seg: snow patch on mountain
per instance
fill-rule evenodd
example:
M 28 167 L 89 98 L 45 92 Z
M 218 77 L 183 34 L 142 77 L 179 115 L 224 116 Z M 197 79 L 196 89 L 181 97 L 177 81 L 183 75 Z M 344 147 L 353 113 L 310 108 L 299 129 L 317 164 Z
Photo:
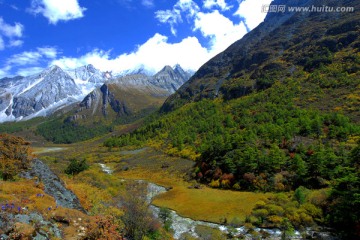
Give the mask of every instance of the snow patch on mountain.
M 190 78 L 191 74 L 185 71 L 178 65 L 173 68 L 167 66 L 159 72 L 155 74 L 141 67 L 116 74 L 112 74 L 112 72 L 102 72 L 90 64 L 85 66 L 70 70 L 64 70 L 57 66 L 52 66 L 37 74 L 25 77 L 4 78 L 0 80 L 0 122 L 26 120 L 39 116 L 47 116 L 58 110 L 77 102 L 81 102 L 85 97 L 97 88 L 99 88 L 108 82 L 115 82 L 125 89 L 129 86 L 135 86 L 139 89 L 162 89 L 166 91 L 170 94 L 174 92 L 186 81 Z
M 35 86 L 39 83 L 45 79 L 43 78 L 41 78 L 32 83 L 31 84 L 30 82 L 26 88 L 21 90 L 21 92 L 16 95 L 20 95 L 25 92 L 29 90 Z

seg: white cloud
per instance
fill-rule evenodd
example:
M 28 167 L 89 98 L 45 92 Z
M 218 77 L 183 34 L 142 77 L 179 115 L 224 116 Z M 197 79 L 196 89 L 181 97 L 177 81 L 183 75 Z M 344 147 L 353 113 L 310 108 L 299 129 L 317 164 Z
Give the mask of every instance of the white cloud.
M 190 0 L 180 0 L 175 4 L 174 8 L 176 9 L 180 9 L 182 12 L 186 12 L 188 17 L 192 17 L 193 16 L 198 12 L 199 12 L 200 8 L 199 7 L 194 1 Z
M 126 53 L 112 59 L 110 57 L 110 52 L 99 50 L 95 50 L 79 58 L 70 58 L 66 57 L 56 60 L 51 63 L 53 65 L 57 65 L 65 69 L 71 69 L 88 64 L 92 64 L 96 67 L 104 71 L 108 70 L 112 70 L 115 72 L 120 72 L 131 69 L 136 69 L 141 67 L 145 67 L 149 71 L 154 73 L 162 69 L 166 65 L 171 65 L 180 64 L 185 69 L 196 70 L 206 61 L 213 56 L 213 53 L 209 52 L 206 48 L 202 47 L 197 38 L 193 37 L 188 37 L 177 43 L 169 43 L 167 37 L 160 34 L 155 34 L 155 35 L 134 51 L 130 53 Z
M 142 0 L 141 2 L 143 6 L 150 8 L 154 7 L 154 0 Z
M 40 72 L 44 70 L 42 67 L 30 67 L 26 68 L 22 68 L 16 72 L 16 75 L 19 76 L 28 76 L 39 73 Z
M 176 36 L 176 28 L 178 24 L 184 24 L 183 18 L 188 23 L 195 34 L 196 31 L 200 32 L 207 41 L 203 46 L 195 36 L 189 36 L 174 43 L 169 41 L 167 36 L 156 33 L 144 43 L 138 46 L 134 51 L 122 54 L 114 58 L 112 51 L 105 51 L 100 49 L 96 49 L 80 57 L 71 57 L 65 56 L 59 57 L 59 51 L 54 47 L 40 47 L 33 51 L 29 51 L 14 55 L 6 61 L 7 64 L 0 69 L 0 76 L 4 73 L 15 72 L 22 75 L 42 70 L 37 66 L 42 66 L 57 65 L 65 69 L 72 69 L 89 64 L 93 64 L 96 67 L 104 71 L 113 71 L 117 73 L 128 70 L 144 67 L 145 69 L 154 73 L 160 70 L 166 65 L 172 65 L 179 64 L 185 69 L 196 70 L 204 63 L 217 54 L 226 49 L 229 45 L 238 40 L 248 31 L 242 19 L 245 19 L 248 27 L 253 28 L 263 20 L 265 16 L 261 12 L 261 5 L 272 1 L 270 0 L 238 0 L 239 5 L 239 9 L 233 9 L 221 0 L 205 0 L 201 10 L 193 0 L 178 0 L 176 4 L 171 9 L 167 10 L 157 11 L 155 15 L 159 22 L 170 24 L 172 34 Z M 238 23 L 219 12 L 224 10 L 233 10 L 231 14 L 237 15 L 241 17 Z M 49 0 L 35 1 L 42 6 L 45 12 L 45 2 L 53 2 Z M 50 23 L 54 23 L 61 20 L 57 15 L 53 20 L 49 19 Z M 0 36 L 0 50 L 1 48 L 1 40 L 4 36 Z M 14 45 L 22 43 L 13 41 Z M 76 3 L 78 8 L 80 8 L 76 1 L 71 1 Z M 3 47 L 7 46 L 4 42 L 5 38 L 3 42 Z
M 265 19 L 266 15 L 266 13 L 262 12 L 262 6 L 265 5 L 269 4 L 273 1 L 271 0 L 238 0 L 239 2 L 239 7 L 235 14 L 233 15 L 237 15 L 245 19 L 246 24 L 249 29 L 251 30 L 260 24 Z
M 176 25 L 183 22 L 182 16 L 186 16 L 188 21 L 191 25 L 192 31 L 199 31 L 210 42 L 207 47 L 203 46 L 195 36 L 190 36 L 175 43 L 169 43 L 168 37 L 157 33 L 132 52 L 122 54 L 116 57 L 111 57 L 110 51 L 96 49 L 78 58 L 72 57 L 63 57 L 52 61 L 51 65 L 57 65 L 65 69 L 71 69 L 85 65 L 92 64 L 96 67 L 104 71 L 110 70 L 116 73 L 131 69 L 135 69 L 143 67 L 147 70 L 155 73 L 166 65 L 171 65 L 180 64 L 183 68 L 191 70 L 196 70 L 209 59 L 227 48 L 227 47 L 247 33 L 246 25 L 243 22 L 235 23 L 220 13 L 218 9 L 210 12 L 202 12 L 196 3 L 191 0 L 179 0 L 172 9 L 159 11 L 155 12 L 155 17 L 162 23 L 170 23 L 172 34 L 176 35 Z M 217 4 L 221 4 L 221 1 L 216 1 Z
M 9 76 L 16 71 L 16 74 L 25 76 L 30 74 L 24 74 L 27 73 L 36 73 L 35 69 L 36 70 L 43 69 L 38 65 L 46 64 L 50 60 L 55 59 L 57 55 L 57 51 L 55 47 L 44 47 L 38 48 L 34 51 L 26 51 L 18 54 L 14 54 L 5 61 L 5 65 L 0 69 L 0 76 Z
M 4 21 L 2 17 L 0 17 L 0 50 L 4 50 L 7 47 L 17 47 L 22 46 L 23 42 L 22 40 L 16 39 L 22 37 L 24 29 L 24 26 L 21 24 L 16 22 L 14 25 L 9 24 Z
M 133 66 L 141 64 L 142 65 L 147 66 L 155 71 L 159 71 L 163 66 L 168 65 L 174 65 L 178 63 L 183 67 L 187 69 L 197 70 L 209 57 L 209 53 L 207 49 L 201 46 L 197 38 L 193 37 L 188 37 L 177 43 L 167 43 L 168 37 L 158 34 L 156 34 L 144 44 L 139 47 L 136 51 L 128 55 L 121 55 L 118 59 L 122 61 L 121 63 L 125 64 L 130 58 Z M 125 69 L 129 69 L 130 66 L 125 68 Z
M 7 62 L 9 65 L 13 65 L 22 66 L 33 64 L 37 64 L 39 63 L 39 59 L 41 59 L 42 55 L 38 52 L 31 51 L 27 51 L 21 53 L 12 55 L 8 60 Z
M 64 69 L 72 69 L 89 64 L 93 64 L 95 66 L 99 68 L 102 68 L 111 63 L 109 60 L 110 56 L 110 52 L 103 51 L 98 49 L 93 50 L 93 51 L 86 54 L 78 58 L 67 57 L 63 57 L 59 59 L 54 59 L 51 63 L 50 65 L 56 65 Z
M 175 36 L 177 32 L 175 26 L 177 24 L 180 22 L 182 22 L 181 14 L 179 13 L 181 12 L 176 9 L 172 9 L 174 10 L 164 10 L 156 11 L 155 13 L 155 17 L 162 23 L 166 23 L 170 24 L 171 29 L 171 33 Z
M 189 22 L 191 18 L 192 18 L 198 13 L 200 9 L 199 7 L 194 1 L 190 0 L 179 0 L 174 6 L 171 10 L 160 10 L 155 12 L 155 18 L 159 20 L 159 22 L 169 24 L 171 29 L 171 32 L 175 37 L 177 32 L 176 28 L 176 25 L 183 22 L 181 14 L 185 13 L 188 20 Z
M 204 8 L 207 9 L 211 9 L 215 7 L 217 7 L 221 9 L 223 11 L 229 10 L 231 7 L 227 5 L 228 4 L 224 1 L 226 0 L 204 0 L 203 5 Z
M 7 65 L 1 68 L 0 69 L 0 78 L 7 77 L 5 76 L 10 76 L 10 73 L 9 73 L 11 69 L 11 66 Z
M 243 22 L 241 22 L 238 24 L 234 24 L 232 21 L 221 14 L 216 10 L 210 13 L 201 13 L 203 12 L 198 13 L 195 20 L 195 25 L 194 30 L 200 30 L 203 36 L 210 37 L 211 45 L 211 50 L 218 53 L 226 49 L 230 45 L 237 40 L 244 36 L 248 32 Z
M 5 22 L 1 16 L 0 18 L 0 33 L 5 36 L 9 38 L 16 37 L 22 37 L 23 32 L 24 28 L 24 26 L 23 25 L 19 23 L 15 23 L 15 25 L 13 26 L 9 24 L 5 23 Z
M 78 0 L 32 0 L 32 5 L 29 11 L 35 14 L 41 14 L 48 19 L 51 24 L 55 24 L 59 21 L 66 21 L 74 19 L 81 18 L 84 16 L 83 12 L 87 9 L 79 6 Z
M 233 21 L 226 17 L 217 10 L 212 10 L 213 7 L 219 8 L 224 11 L 232 8 L 223 0 L 206 0 L 203 2 L 203 6 L 206 12 L 203 12 L 195 2 L 191 0 L 178 0 L 172 10 L 165 10 L 156 12 L 156 18 L 162 23 L 166 23 L 170 24 L 172 34 L 176 36 L 176 25 L 182 22 L 182 14 L 186 14 L 188 22 L 192 25 L 193 31 L 199 30 L 203 36 L 209 38 L 209 43 L 208 47 L 210 52 L 218 53 L 224 50 L 234 42 L 244 36 L 247 32 L 247 28 L 243 22 L 235 23 Z
M 50 59 L 52 59 L 56 58 L 58 53 L 56 48 L 52 47 L 40 47 L 42 48 L 37 48 L 38 51 L 41 55 Z
M 40 47 L 35 50 L 31 51 L 25 51 L 21 53 L 15 54 L 5 60 L 5 64 L 0 70 L 0 78 L 7 76 L 18 75 L 27 76 L 39 72 L 43 69 L 40 65 L 47 65 L 49 60 L 50 62 L 57 57 L 58 53 L 57 49 L 55 47 L 43 46 L 45 47 Z
M 9 44 L 7 45 L 10 47 L 18 47 L 22 46 L 24 42 L 21 40 L 10 40 Z

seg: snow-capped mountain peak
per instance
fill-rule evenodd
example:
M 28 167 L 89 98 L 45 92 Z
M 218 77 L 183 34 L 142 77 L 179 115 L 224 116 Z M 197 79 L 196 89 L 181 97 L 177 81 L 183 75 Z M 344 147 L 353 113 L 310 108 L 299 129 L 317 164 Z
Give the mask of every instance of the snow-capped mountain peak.
M 154 75 L 147 71 L 142 67 L 135 70 L 127 71 L 126 77 L 114 78 L 111 72 L 103 72 L 95 68 L 93 65 L 89 64 L 72 70 L 65 70 L 55 65 L 48 68 L 37 74 L 25 77 L 6 78 L 0 79 L 0 122 L 28 119 L 38 116 L 46 116 L 64 107 L 77 102 L 82 102 L 83 98 L 95 89 L 101 87 L 107 82 L 117 82 L 118 85 L 125 87 L 131 85 L 140 88 L 157 88 L 171 94 L 191 77 L 178 65 L 174 67 L 166 66 L 160 71 Z
M 37 74 L 36 74 L 22 78 L 15 78 L 4 81 L 0 80 L 0 122 L 25 119 L 43 115 L 47 115 L 58 109 L 75 101 L 82 95 L 86 95 L 88 93 L 83 93 L 72 77 L 66 72 L 58 66 L 54 65 Z M 90 92 L 93 89 L 89 89 Z

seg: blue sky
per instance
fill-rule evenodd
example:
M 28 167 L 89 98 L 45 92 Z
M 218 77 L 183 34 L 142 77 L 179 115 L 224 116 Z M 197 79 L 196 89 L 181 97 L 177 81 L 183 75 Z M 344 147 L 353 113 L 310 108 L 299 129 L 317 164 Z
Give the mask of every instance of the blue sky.
M 263 4 L 269 4 L 272 0 L 205 0 L 201 1 L 189 0 L 0 0 L 0 77 L 20 75 L 26 76 L 39 72 L 43 69 L 52 65 L 57 65 L 65 69 L 72 69 L 87 64 L 91 64 L 104 71 L 120 72 L 125 70 L 143 67 L 150 71 L 159 71 L 163 66 L 179 64 L 186 69 L 196 70 L 204 63 L 262 22 L 265 16 L 261 11 Z

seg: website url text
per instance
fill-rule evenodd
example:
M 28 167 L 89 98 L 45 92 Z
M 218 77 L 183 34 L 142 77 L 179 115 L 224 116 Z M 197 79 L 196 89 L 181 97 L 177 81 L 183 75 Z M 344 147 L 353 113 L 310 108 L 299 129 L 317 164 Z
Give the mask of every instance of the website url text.
M 320 6 L 313 6 L 315 5 L 304 7 L 305 6 L 299 7 L 290 6 L 282 5 L 263 5 L 262 8 L 262 12 L 265 13 L 276 13 L 295 12 L 299 12 L 320 13 L 341 13 L 345 12 L 346 13 L 350 13 L 355 12 L 355 8 L 353 7 L 344 7 L 346 6 L 341 7 L 325 6 L 326 5 Z

